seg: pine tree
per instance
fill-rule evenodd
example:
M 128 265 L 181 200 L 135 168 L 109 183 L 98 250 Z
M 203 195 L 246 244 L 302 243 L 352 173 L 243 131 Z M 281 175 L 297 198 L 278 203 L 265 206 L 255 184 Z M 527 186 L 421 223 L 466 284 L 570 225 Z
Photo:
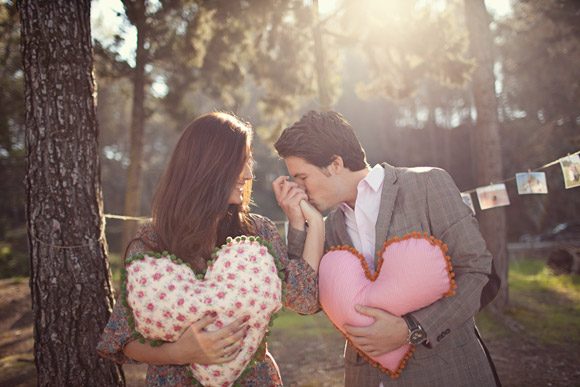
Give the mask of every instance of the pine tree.
M 31 263 L 30 281 L 34 319 L 35 357 L 39 386 L 104 386 L 125 385 L 120 366 L 99 357 L 95 350 L 99 336 L 110 315 L 113 301 L 103 228 L 103 209 L 101 195 L 98 148 L 97 144 L 98 130 L 95 114 L 92 51 L 90 28 L 90 0 L 73 1 L 56 0 L 52 1 L 21 1 L 22 46 L 25 81 L 27 171 L 26 176 L 28 228 Z
M 487 11 L 484 0 L 465 0 L 465 6 L 466 24 L 469 32 L 471 52 L 476 61 L 476 66 L 473 76 L 472 83 L 477 119 L 474 135 L 475 168 L 478 185 L 483 186 L 503 179 L 503 168 L 499 128 L 498 105 L 495 89 L 495 76 L 493 70 L 495 60 L 492 37 L 489 26 L 491 19 Z M 508 264 L 506 219 L 505 210 L 502 206 L 484 211 L 478 217 L 480 228 L 494 259 L 494 267 L 501 281 L 501 287 L 494 303 L 500 310 L 506 307 L 508 303 Z M 498 285 L 492 280 L 487 286 L 487 290 Z M 488 293 L 484 289 L 484 297 Z

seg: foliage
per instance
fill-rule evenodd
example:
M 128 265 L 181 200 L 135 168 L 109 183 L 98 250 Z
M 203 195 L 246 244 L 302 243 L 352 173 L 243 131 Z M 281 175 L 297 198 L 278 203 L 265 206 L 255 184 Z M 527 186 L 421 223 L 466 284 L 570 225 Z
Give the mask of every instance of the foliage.
M 158 97 L 169 118 L 175 125 L 180 127 L 201 112 L 208 110 L 204 105 L 210 104 L 229 111 L 239 111 L 249 103 L 250 91 L 257 95 L 257 103 L 262 120 L 279 121 L 288 114 L 295 113 L 303 101 L 314 93 L 311 33 L 311 8 L 300 0 L 286 1 L 265 0 L 243 1 L 204 1 L 176 0 L 156 3 L 147 1 L 123 1 L 127 22 L 142 31 L 146 49 L 147 99 L 151 99 L 155 94 L 150 88 L 152 82 L 161 82 L 167 86 L 166 93 Z M 131 66 L 117 52 L 124 38 L 120 34 L 113 43 L 105 47 L 102 43 L 96 42 L 96 53 L 101 60 L 97 64 L 102 80 L 129 75 Z M 152 101 L 156 107 L 160 103 Z
M 24 225 L 25 221 L 25 196 L 23 181 L 25 173 L 24 132 L 24 84 L 19 43 L 20 35 L 20 27 L 18 11 L 14 1 L 0 2 L 0 179 L 2 186 L 0 193 L 0 279 L 15 276 L 26 276 L 29 272 L 28 244 Z
M 28 276 L 30 273 L 30 261 L 28 255 L 28 249 L 27 232 L 25 227 L 20 227 L 6 233 L 4 240 L 0 241 L 0 278 L 8 278 L 20 276 Z
M 301 111 L 317 106 L 312 102 L 316 91 L 312 31 L 313 17 L 309 2 L 272 0 L 234 1 L 182 1 L 171 10 L 161 11 L 159 7 L 176 5 L 176 1 L 150 2 L 150 32 L 145 107 L 146 116 L 143 159 L 143 196 L 141 213 L 148 213 L 151 194 L 181 128 L 198 114 L 215 109 L 230 110 L 251 121 L 259 135 L 254 141 L 256 157 L 255 210 L 278 220 L 283 217 L 272 197 L 270 183 L 272 176 L 286 173 L 281 163 L 275 162 L 267 145 L 275 139 L 282 126 L 297 119 Z M 473 103 L 470 85 L 456 86 L 470 73 L 445 64 L 466 61 L 462 48 L 466 42 L 461 8 L 456 0 L 447 2 L 401 2 L 403 8 L 384 13 L 384 23 L 374 17 L 365 19 L 364 2 L 337 2 L 337 12 L 321 16 L 334 108 L 344 114 L 352 123 L 364 145 L 371 163 L 386 161 L 396 165 L 434 165 L 449 169 L 462 190 L 475 188 L 470 153 L 463 151 L 472 139 Z M 580 148 L 578 82 L 579 44 L 577 2 L 527 0 L 514 3 L 514 13 L 492 23 L 496 38 L 496 73 L 499 77 L 498 93 L 505 178 L 541 165 Z M 14 1 L 0 1 L 0 178 L 3 188 L 0 194 L 0 240 L 5 239 L 6 233 L 24 222 L 24 117 L 18 17 Z M 106 213 L 122 214 L 129 153 L 128 133 L 131 119 L 131 74 L 133 62 L 118 52 L 129 31 L 128 18 L 111 44 L 94 41 L 103 190 Z M 547 170 L 549 195 L 518 196 L 513 183 L 507 183 L 512 204 L 507 209 L 511 240 L 524 233 L 537 233 L 580 215 L 576 190 L 564 190 L 558 165 Z M 108 220 L 107 229 L 111 249 L 122 251 L 117 237 L 121 221 Z M 152 85 L 167 85 L 167 93 L 156 91 Z M 355 89 L 365 89 L 373 85 L 362 99 Z
M 359 85 L 360 95 L 371 96 L 378 95 L 394 99 L 402 99 L 412 96 L 420 85 L 421 81 L 429 78 L 448 86 L 463 86 L 469 77 L 474 64 L 467 57 L 467 44 L 466 33 L 461 28 L 461 19 L 457 2 L 451 2 L 442 10 L 438 4 L 417 1 L 393 2 L 379 2 L 346 0 L 345 5 L 346 11 L 343 18 L 345 33 L 358 43 L 368 60 L 368 65 L 371 75 L 367 83 Z
M 0 157 L 4 158 L 22 149 L 22 142 L 23 136 L 20 130 L 24 122 L 24 108 L 22 102 L 24 93 L 23 86 L 23 73 L 21 69 L 21 59 L 19 43 L 20 33 L 18 12 L 15 2 L 0 2 L 0 55 Z
M 580 149 L 580 39 L 580 3 L 568 0 L 527 0 L 514 3 L 514 11 L 511 16 L 497 23 L 496 40 L 503 84 L 499 95 L 500 111 L 503 117 L 503 132 L 504 174 L 508 176 L 544 165 L 548 162 Z M 560 167 L 556 165 L 547 170 L 549 194 L 518 196 L 514 188 L 509 195 L 517 198 L 507 209 L 511 232 L 514 238 L 524 233 L 538 234 L 563 221 L 568 221 L 580 217 L 577 192 L 573 190 L 564 190 Z
M 145 179 L 157 178 L 158 173 L 151 174 L 151 169 L 160 170 L 177 136 L 176 130 L 202 112 L 219 109 L 237 112 L 245 109 L 260 115 L 265 126 L 281 128 L 280 122 L 290 113 L 297 110 L 301 100 L 313 92 L 312 78 L 308 71 L 308 64 L 312 62 L 309 43 L 308 22 L 309 8 L 300 1 L 285 2 L 273 1 L 199 1 L 177 0 L 158 3 L 128 0 L 123 2 L 127 22 L 137 28 L 138 46 L 134 66 L 122 61 L 118 54 L 121 36 L 107 47 L 97 44 L 101 64 L 97 65 L 100 90 L 99 105 L 108 104 L 103 108 L 99 107 L 99 115 L 105 121 L 116 112 L 122 113 L 124 119 L 104 126 L 105 179 L 109 179 L 107 163 L 125 168 L 142 162 Z M 124 131 L 130 131 L 125 123 L 129 121 L 128 109 L 131 109 L 132 130 L 146 126 L 144 133 L 131 137 L 131 143 L 138 139 L 144 142 L 143 154 L 129 156 L 130 149 L 138 147 L 125 141 Z M 132 107 L 127 106 L 126 100 L 111 91 L 122 88 L 133 95 L 143 88 L 145 93 L 144 109 L 134 107 L 141 102 L 135 98 Z M 127 86 L 114 86 L 113 83 L 124 82 L 121 78 L 137 70 L 144 65 L 144 83 L 139 83 L 137 75 L 132 79 L 133 91 Z M 144 196 L 139 213 L 148 213 L 149 200 Z M 155 83 L 165 85 L 167 92 L 159 94 L 153 87 Z M 149 196 L 154 184 L 145 181 L 144 193 Z M 115 189 L 116 202 L 123 201 L 119 191 Z M 249 105 L 250 94 L 257 108 Z M 144 125 L 139 125 L 139 118 L 143 114 Z M 114 141 L 108 145 L 107 137 Z M 257 130 L 259 135 L 267 131 Z
M 164 99 L 165 105 L 175 116 L 190 119 L 203 108 L 192 105 L 201 93 L 221 109 L 237 112 L 246 109 L 256 113 L 258 119 L 270 128 L 280 127 L 280 123 L 286 121 L 288 115 L 295 114 L 302 103 L 314 93 L 313 59 L 310 29 L 311 20 L 309 7 L 299 0 L 281 1 L 221 1 L 205 4 L 199 8 L 199 29 L 206 32 L 203 55 L 192 61 L 178 55 L 172 58 L 166 76 L 169 91 Z M 270 139 L 277 132 L 270 130 L 268 134 L 258 131 Z
M 497 32 L 497 41 L 502 64 L 502 72 L 504 76 L 502 98 L 505 104 L 504 114 L 510 119 L 526 116 L 536 120 L 540 123 L 546 123 L 556 119 L 562 119 L 576 121 L 580 115 L 580 41 L 580 3 L 573 0 L 524 0 L 514 3 L 514 16 L 501 22 Z

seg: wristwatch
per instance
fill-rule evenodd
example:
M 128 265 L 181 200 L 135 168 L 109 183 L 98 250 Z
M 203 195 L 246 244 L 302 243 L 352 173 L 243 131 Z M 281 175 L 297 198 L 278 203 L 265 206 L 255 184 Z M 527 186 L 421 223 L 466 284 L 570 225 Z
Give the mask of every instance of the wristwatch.
M 423 343 L 427 341 L 427 336 L 421 325 L 417 322 L 413 316 L 409 314 L 402 316 L 406 323 L 408 327 L 408 340 L 407 338 L 408 343 L 414 345 L 418 345 Z

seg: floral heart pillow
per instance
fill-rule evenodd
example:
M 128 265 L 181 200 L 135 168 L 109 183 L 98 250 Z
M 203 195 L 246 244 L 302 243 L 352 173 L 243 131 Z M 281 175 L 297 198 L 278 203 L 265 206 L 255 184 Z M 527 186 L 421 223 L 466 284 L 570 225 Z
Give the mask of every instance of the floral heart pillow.
M 322 257 L 319 270 L 319 295 L 322 308 L 336 327 L 348 338 L 343 329 L 344 324 L 361 327 L 371 325 L 374 320 L 370 317 L 357 313 L 354 307 L 358 304 L 382 309 L 398 316 L 414 311 L 429 305 L 443 297 L 454 294 L 455 282 L 450 260 L 446 253 L 448 248 L 443 242 L 424 234 L 412 233 L 400 238 L 393 238 L 385 243 L 379 257 L 376 272 L 371 274 L 365 258 L 353 248 L 348 246 L 341 246 L 333 248 Z M 410 345 L 405 345 L 395 350 L 377 357 L 372 357 L 357 348 L 358 352 L 372 364 L 394 378 L 398 377 L 412 354 L 414 347 Z
M 278 264 L 267 243 L 258 237 L 239 237 L 234 240 L 229 238 L 226 244 L 215 252 L 205 274 L 196 274 L 188 265 L 166 252 L 162 254 L 149 253 L 139 254 L 127 259 L 124 274 L 124 300 L 132 312 L 129 322 L 135 331 L 134 336 L 142 341 L 148 340 L 153 345 L 176 341 L 191 324 L 209 313 L 217 313 L 217 321 L 205 328 L 210 331 L 217 330 L 239 318 L 249 316 L 248 331 L 243 341 L 242 349 L 231 363 L 213 365 L 191 364 L 190 369 L 193 377 L 204 386 L 230 386 L 255 362 L 255 354 L 263 344 L 272 317 L 282 306 L 282 274 L 278 268 Z

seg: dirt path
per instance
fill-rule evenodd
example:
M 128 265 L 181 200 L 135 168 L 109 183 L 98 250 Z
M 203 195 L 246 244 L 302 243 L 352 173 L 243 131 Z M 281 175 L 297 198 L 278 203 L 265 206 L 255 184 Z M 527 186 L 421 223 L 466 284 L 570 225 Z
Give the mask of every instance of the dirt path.
M 292 329 L 275 329 L 270 341 L 270 350 L 278 361 L 285 384 L 289 386 L 342 386 L 342 357 L 343 341 L 339 334 L 333 331 L 322 314 L 311 317 L 303 317 L 308 323 L 303 333 Z M 504 386 L 580 386 L 580 349 L 564 345 L 556 346 L 542 345 L 528 339 L 525 334 L 512 332 L 507 335 L 497 335 L 493 332 L 484 331 L 483 334 L 494 359 L 501 379 Z M 27 281 L 17 282 L 10 280 L 0 280 L 0 386 L 36 386 L 36 377 L 32 353 L 33 344 L 32 333 L 32 314 L 30 310 L 30 295 Z M 142 386 L 145 369 L 143 366 L 130 366 L 125 368 L 128 386 Z

